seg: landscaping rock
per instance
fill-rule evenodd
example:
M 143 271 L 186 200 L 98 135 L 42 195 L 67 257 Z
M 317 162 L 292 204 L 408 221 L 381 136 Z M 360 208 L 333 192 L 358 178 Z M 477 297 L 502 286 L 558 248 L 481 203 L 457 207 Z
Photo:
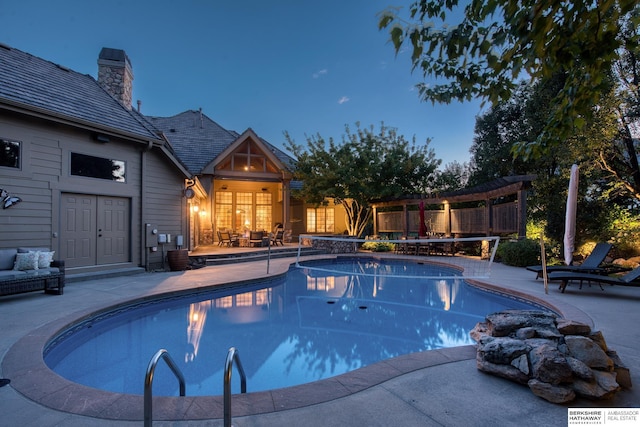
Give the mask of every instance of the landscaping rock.
M 590 327 L 581 323 L 557 318 L 554 314 L 541 311 L 527 310 L 509 310 L 488 315 L 485 322 L 479 322 L 469 334 L 477 343 L 476 362 L 479 370 L 523 384 L 527 384 L 535 395 L 554 403 L 568 403 L 578 395 L 593 399 L 609 399 L 621 388 L 631 387 L 630 373 L 613 350 L 608 350 L 602 332 L 592 332 Z
M 601 369 L 609 371 L 613 370 L 613 362 L 606 354 L 599 345 L 592 340 L 586 337 L 571 335 L 573 336 L 566 336 L 565 339 L 570 354 L 575 358 L 581 361 L 591 368 Z
M 553 385 L 534 379 L 533 379 L 528 382 L 529 387 L 535 395 L 553 403 L 566 403 L 574 400 L 576 396 L 574 391 L 570 388 Z

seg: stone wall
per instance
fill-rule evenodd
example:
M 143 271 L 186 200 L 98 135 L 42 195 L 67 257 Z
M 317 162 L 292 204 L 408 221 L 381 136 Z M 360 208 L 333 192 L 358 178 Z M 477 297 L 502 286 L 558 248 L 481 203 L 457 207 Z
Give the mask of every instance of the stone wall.
M 580 323 L 559 319 L 549 312 L 509 310 L 488 315 L 485 322 L 478 323 L 469 335 L 477 342 L 477 367 L 481 371 L 497 375 L 528 386 L 535 395 L 554 403 L 564 403 L 572 401 L 577 396 L 595 399 L 609 399 L 622 388 L 631 388 L 631 381 L 629 371 L 621 362 L 615 351 L 608 348 L 601 332 L 592 332 L 590 326 Z
M 333 254 L 356 253 L 359 247 L 359 243 L 346 240 L 326 240 L 305 238 L 301 238 L 300 241 L 303 246 L 310 246 L 316 249 L 322 250 L 329 254 Z M 345 236 L 339 236 L 343 238 Z

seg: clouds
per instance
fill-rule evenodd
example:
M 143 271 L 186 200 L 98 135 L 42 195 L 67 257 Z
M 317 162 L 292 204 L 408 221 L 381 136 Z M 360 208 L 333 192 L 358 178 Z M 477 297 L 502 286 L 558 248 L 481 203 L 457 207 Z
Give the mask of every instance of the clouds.
M 317 79 L 322 76 L 327 74 L 328 72 L 328 70 L 326 69 L 322 69 L 312 74 L 312 77 L 315 79 Z
M 328 74 L 328 69 L 324 68 L 323 68 L 312 74 L 312 78 L 314 79 L 318 79 Z M 343 96 L 336 102 L 341 105 L 350 101 L 350 98 L 346 96 Z

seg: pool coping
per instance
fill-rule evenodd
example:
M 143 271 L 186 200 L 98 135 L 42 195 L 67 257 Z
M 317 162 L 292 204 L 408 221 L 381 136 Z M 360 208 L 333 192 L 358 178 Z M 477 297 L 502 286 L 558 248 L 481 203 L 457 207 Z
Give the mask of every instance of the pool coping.
M 5 356 L 2 365 L 3 373 L 12 379 L 12 388 L 34 402 L 55 410 L 91 417 L 112 420 L 143 421 L 144 396 L 140 395 L 113 393 L 88 387 L 69 381 L 49 369 L 44 362 L 43 353 L 50 340 L 63 331 L 87 318 L 111 308 L 159 297 L 246 285 L 265 278 L 232 282 L 223 285 L 205 286 L 168 292 L 151 292 L 134 299 L 124 299 L 118 303 L 74 313 L 49 323 L 31 332 L 20 339 L 11 347 Z M 476 351 L 474 344 L 413 353 L 389 359 L 340 375 L 302 385 L 265 391 L 233 395 L 232 406 L 233 416 L 247 416 L 289 410 L 339 399 L 362 391 L 402 375 L 434 366 L 475 359 Z M 184 397 L 170 397 L 158 396 L 153 398 L 153 419 L 159 421 L 170 421 L 220 419 L 224 418 L 224 407 L 223 396 L 190 396 Z M 475 279 L 467 279 L 468 283 L 479 288 L 523 298 L 549 308 L 566 318 L 593 326 L 593 322 L 587 314 L 573 306 L 559 301 L 543 300 L 533 295 Z

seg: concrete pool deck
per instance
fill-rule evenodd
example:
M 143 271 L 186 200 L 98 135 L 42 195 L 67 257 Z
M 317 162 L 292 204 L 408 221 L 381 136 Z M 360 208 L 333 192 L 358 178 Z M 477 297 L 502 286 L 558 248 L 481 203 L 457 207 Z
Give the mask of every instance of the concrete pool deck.
M 482 282 L 530 295 L 534 299 L 548 301 L 568 318 L 591 322 L 630 369 L 635 388 L 619 392 L 613 400 L 596 402 L 578 399 L 569 406 L 552 404 L 536 397 L 526 387 L 476 371 L 475 350 L 470 346 L 419 353 L 385 361 L 345 375 L 298 387 L 234 396 L 232 413 L 234 426 L 388 426 L 393 424 L 431 426 L 542 426 L 567 426 L 567 407 L 640 407 L 640 288 L 585 286 L 570 285 L 563 295 L 552 282 L 545 296 L 542 280 L 534 280 L 536 274 L 523 269 L 493 264 L 491 278 Z M 42 342 L 54 331 L 69 320 L 111 305 L 160 293 L 266 277 L 266 261 L 260 261 L 204 268 L 183 272 L 151 273 L 70 283 L 61 297 L 33 293 L 0 298 L 2 377 L 11 379 L 11 384 L 0 388 L 0 426 L 142 426 L 142 397 L 126 396 L 113 406 L 109 397 L 87 388 L 73 391 L 58 377 L 33 366 L 41 357 Z M 220 398 L 187 398 L 180 409 L 162 400 L 154 401 L 154 420 L 169 412 L 199 413 L 201 420 L 154 421 L 154 426 L 223 426 L 223 419 L 206 419 L 208 413 L 221 415 Z M 283 273 L 294 260 L 290 258 L 271 260 L 269 277 Z M 51 409 L 36 401 L 64 410 Z M 139 420 L 131 421 L 130 414 L 134 414 Z M 239 381 L 235 372 L 233 381 Z

